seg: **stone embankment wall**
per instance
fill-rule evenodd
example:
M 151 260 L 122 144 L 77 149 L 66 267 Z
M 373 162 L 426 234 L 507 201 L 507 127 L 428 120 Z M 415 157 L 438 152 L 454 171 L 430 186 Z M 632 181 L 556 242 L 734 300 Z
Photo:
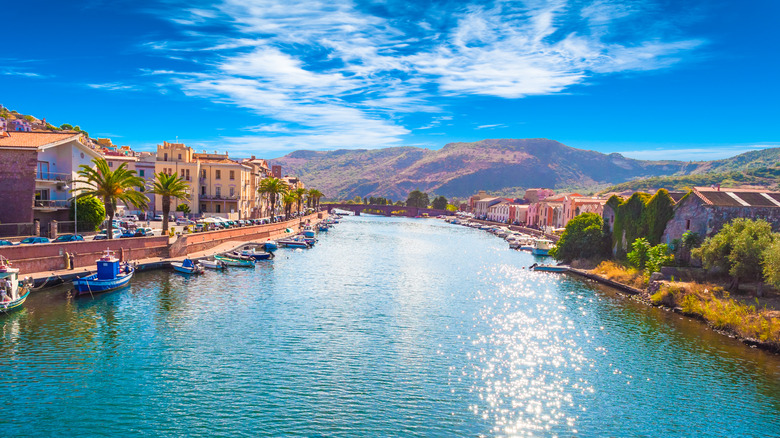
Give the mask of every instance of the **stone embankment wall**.
M 19 268 L 21 274 L 50 271 L 66 269 L 65 253 L 75 254 L 74 261 L 75 267 L 95 267 L 95 262 L 106 249 L 112 249 L 119 257 L 123 252 L 125 260 L 159 257 L 166 257 L 168 253 L 168 237 L 163 235 L 158 237 L 146 237 L 93 241 L 41 244 L 18 246 L 6 246 L 0 247 L 0 254 L 12 262 L 12 267 Z
M 229 241 L 247 241 L 263 239 L 273 239 L 285 234 L 284 229 L 291 228 L 297 230 L 300 223 L 309 220 L 314 223 L 328 214 L 323 212 L 286 222 L 183 235 L 170 244 L 168 236 L 145 237 L 108 240 L 42 244 L 19 246 L 0 246 L 0 254 L 11 262 L 13 267 L 20 269 L 20 275 L 66 269 L 65 253 L 74 254 L 74 267 L 95 267 L 95 262 L 106 249 L 110 249 L 125 260 L 137 260 L 153 258 L 181 257 L 191 253 L 207 250 Z

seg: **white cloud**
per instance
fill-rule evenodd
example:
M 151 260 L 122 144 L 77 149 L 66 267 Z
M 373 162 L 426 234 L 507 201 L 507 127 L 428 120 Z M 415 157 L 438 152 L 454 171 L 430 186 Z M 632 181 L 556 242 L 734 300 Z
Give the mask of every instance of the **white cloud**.
M 652 149 L 623 151 L 618 153 L 630 158 L 646 160 L 669 160 L 692 161 L 714 160 L 732 157 L 750 151 L 763 149 L 780 147 L 780 144 L 754 144 L 750 145 L 706 146 L 692 148 L 688 147 L 678 148 L 673 148 L 663 147 Z
M 487 129 L 502 128 L 507 126 L 503 124 L 489 124 L 487 125 L 480 125 L 475 128 L 478 129 Z
M 661 15 L 650 16 L 653 0 L 630 2 L 614 0 L 531 0 L 515 2 L 501 1 L 424 9 L 413 3 L 404 5 L 413 11 L 406 15 L 378 14 L 353 1 L 297 0 L 225 0 L 213 5 L 206 4 L 168 11 L 173 22 L 182 26 L 183 40 L 147 43 L 147 49 L 171 55 L 187 51 L 198 72 L 174 71 L 151 71 L 146 74 L 161 76 L 190 95 L 249 108 L 263 117 L 301 127 L 292 131 L 276 130 L 272 142 L 280 145 L 280 137 L 287 137 L 290 143 L 317 141 L 342 147 L 376 147 L 399 143 L 410 131 L 401 124 L 399 115 L 420 112 L 442 112 L 438 96 L 456 97 L 478 95 L 515 99 L 527 96 L 560 93 L 597 75 L 666 68 L 678 62 L 685 55 L 705 43 L 701 40 L 669 37 Z M 93 84 L 105 89 L 122 89 L 120 84 Z M 439 124 L 433 123 L 416 129 L 429 129 Z M 619 25 L 620 39 L 612 30 Z M 319 143 L 298 145 L 311 148 Z
M 138 86 L 129 84 L 125 84 L 117 82 L 110 83 L 90 83 L 85 85 L 90 88 L 103 90 L 114 91 L 130 91 L 139 90 Z

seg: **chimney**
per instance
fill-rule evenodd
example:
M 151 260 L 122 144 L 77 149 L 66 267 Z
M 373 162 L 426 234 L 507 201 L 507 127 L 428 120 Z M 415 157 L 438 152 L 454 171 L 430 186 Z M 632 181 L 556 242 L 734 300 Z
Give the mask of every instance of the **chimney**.
M 717 184 L 717 191 L 720 191 L 720 184 Z

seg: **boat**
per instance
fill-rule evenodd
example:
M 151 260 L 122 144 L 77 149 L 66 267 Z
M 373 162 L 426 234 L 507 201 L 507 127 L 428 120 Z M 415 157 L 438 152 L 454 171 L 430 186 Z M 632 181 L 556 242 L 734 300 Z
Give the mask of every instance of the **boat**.
M 547 265 L 543 264 L 539 265 L 535 264 L 531 265 L 530 269 L 534 271 L 549 272 L 564 272 L 568 271 L 568 266 L 562 265 Z
M 307 243 L 311 246 L 315 246 L 313 245 L 318 241 L 317 239 L 313 237 L 309 237 L 302 234 L 300 234 L 293 237 L 300 238 L 301 238 Z
M 120 288 L 127 285 L 132 277 L 135 269 L 128 263 L 121 263 L 113 251 L 106 249 L 102 257 L 96 261 L 97 267 L 97 273 L 87 276 L 72 281 L 76 291 L 76 296 L 107 292 Z
M 275 241 L 269 240 L 263 244 L 263 246 L 265 251 L 268 252 L 272 252 L 278 249 L 278 245 Z
M 19 269 L 10 267 L 10 262 L 5 258 L 0 255 L 0 311 L 6 313 L 20 309 L 27 298 L 32 288 L 32 281 L 28 279 L 21 283 L 18 278 Z
M 204 268 L 198 263 L 193 262 L 191 259 L 187 258 L 180 262 L 170 262 L 175 271 L 186 274 L 194 274 L 196 275 L 204 273 Z
M 217 260 L 202 259 L 197 262 L 205 268 L 213 269 L 218 270 L 223 270 L 227 268 L 227 265 L 223 261 Z
M 255 265 L 254 261 L 225 256 L 223 255 L 214 255 L 215 260 L 220 261 L 224 263 L 228 266 L 239 267 L 254 267 Z
M 320 223 L 318 226 L 318 231 L 322 232 L 330 230 L 328 224 L 324 223 Z
M 536 239 L 534 242 L 534 246 L 531 250 L 532 254 L 536 255 L 545 256 L 549 256 L 549 251 L 553 246 L 553 241 L 546 239 Z
M 311 248 L 311 245 L 301 236 L 291 236 L 277 241 L 278 245 L 283 247 L 294 248 Z
M 310 226 L 306 226 L 301 233 L 303 235 L 308 238 L 314 238 L 315 236 L 315 231 Z
M 265 260 L 274 258 L 274 254 L 269 252 L 263 251 L 257 251 L 254 247 L 249 249 L 245 249 L 241 251 L 240 255 L 246 257 L 250 257 L 256 260 Z

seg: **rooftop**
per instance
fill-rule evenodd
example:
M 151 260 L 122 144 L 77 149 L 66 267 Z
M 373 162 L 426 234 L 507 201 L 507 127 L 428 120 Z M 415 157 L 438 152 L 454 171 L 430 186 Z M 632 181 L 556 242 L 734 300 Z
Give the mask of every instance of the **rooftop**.
M 728 207 L 780 207 L 780 192 L 774 192 L 765 190 L 739 189 L 721 188 L 721 189 L 706 187 L 696 187 L 693 192 L 708 205 Z
M 27 148 L 38 148 L 49 144 L 67 141 L 78 138 L 81 134 L 74 132 L 60 133 L 62 132 L 39 131 L 33 132 L 8 132 L 6 136 L 0 137 L 0 147 Z

